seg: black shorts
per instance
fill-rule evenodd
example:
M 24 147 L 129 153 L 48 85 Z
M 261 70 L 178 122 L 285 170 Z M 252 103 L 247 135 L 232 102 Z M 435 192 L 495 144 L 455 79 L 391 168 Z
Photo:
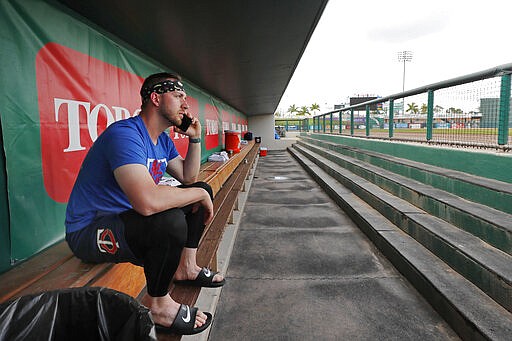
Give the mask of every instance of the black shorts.
M 115 263 L 130 262 L 138 265 L 142 265 L 141 261 L 137 259 L 129 247 L 125 237 L 125 227 L 124 223 L 118 214 L 110 214 L 106 215 L 100 215 L 87 227 L 75 232 L 66 234 L 66 241 L 75 255 L 83 261 L 93 263 L 106 263 L 104 262 Z

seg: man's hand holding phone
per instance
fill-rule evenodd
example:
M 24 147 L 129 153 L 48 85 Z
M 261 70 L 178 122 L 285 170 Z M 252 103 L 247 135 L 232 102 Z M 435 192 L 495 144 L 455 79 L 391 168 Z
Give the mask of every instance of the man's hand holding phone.
M 183 116 L 182 121 L 180 125 L 175 127 L 177 132 L 188 136 L 191 138 L 196 139 L 200 138 L 201 134 L 201 130 L 202 128 L 199 119 L 198 119 L 194 117 L 190 118 L 187 114 L 183 114 Z

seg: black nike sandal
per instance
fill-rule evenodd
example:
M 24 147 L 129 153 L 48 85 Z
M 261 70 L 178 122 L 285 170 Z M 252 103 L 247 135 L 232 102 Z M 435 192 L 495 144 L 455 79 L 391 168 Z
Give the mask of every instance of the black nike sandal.
M 225 284 L 225 278 L 221 281 L 213 281 L 214 276 L 219 272 L 213 272 L 209 269 L 205 267 L 206 268 L 202 268 L 197 276 L 195 280 L 174 280 L 175 285 L 184 285 L 196 287 L 204 287 L 211 288 L 220 287 Z
M 209 327 L 212 321 L 212 315 L 207 312 L 203 312 L 207 317 L 206 321 L 201 327 L 194 328 L 198 307 L 191 308 L 187 305 L 181 304 L 179 311 L 172 324 L 170 327 L 165 327 L 159 324 L 155 324 L 156 332 L 165 334 L 186 335 L 193 335 L 199 333 L 203 331 Z

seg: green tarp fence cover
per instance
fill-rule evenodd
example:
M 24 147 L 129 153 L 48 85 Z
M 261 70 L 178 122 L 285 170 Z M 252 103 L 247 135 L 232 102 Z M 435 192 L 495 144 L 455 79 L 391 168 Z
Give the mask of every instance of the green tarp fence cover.
M 57 2 L 40 0 L 12 1 L 0 1 L 0 114 L 3 152 L 0 157 L 0 272 L 62 239 L 64 235 L 64 214 L 67 200 L 82 160 L 97 136 L 114 121 L 136 115 L 140 107 L 139 89 L 145 76 L 155 72 L 172 71 L 149 58 L 91 24 Z M 187 75 L 183 75 L 192 114 L 201 120 L 203 128 L 203 162 L 211 154 L 222 149 L 224 129 L 247 131 L 247 117 L 187 81 Z M 170 134 L 182 155 L 186 153 L 188 140 L 170 130 Z

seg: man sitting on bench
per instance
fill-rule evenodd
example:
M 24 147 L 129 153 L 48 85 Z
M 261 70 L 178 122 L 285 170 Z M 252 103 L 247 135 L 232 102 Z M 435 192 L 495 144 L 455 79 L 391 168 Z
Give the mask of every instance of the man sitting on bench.
M 147 284 L 147 293 L 141 302 L 150 309 L 158 331 L 180 334 L 194 334 L 202 331 L 210 325 L 212 316 L 174 301 L 169 294 L 169 286 L 174 277 L 174 283 L 207 287 L 216 287 L 224 285 L 224 277 L 205 268 L 201 269 L 196 262 L 196 254 L 199 241 L 206 225 L 213 219 L 212 189 L 205 182 L 196 182 L 200 166 L 200 147 L 201 126 L 200 121 L 189 114 L 186 96 L 180 77 L 169 73 L 158 73 L 146 78 L 141 88 L 142 108 L 140 115 L 113 123 L 98 137 L 85 158 L 69 199 L 66 214 L 66 240 L 76 256 L 86 262 L 100 263 L 107 262 L 128 262 L 143 266 Z M 189 144 L 186 158 L 181 157 L 165 130 L 173 125 L 176 132 L 189 136 Z M 166 171 L 184 184 L 176 187 L 157 185 Z

